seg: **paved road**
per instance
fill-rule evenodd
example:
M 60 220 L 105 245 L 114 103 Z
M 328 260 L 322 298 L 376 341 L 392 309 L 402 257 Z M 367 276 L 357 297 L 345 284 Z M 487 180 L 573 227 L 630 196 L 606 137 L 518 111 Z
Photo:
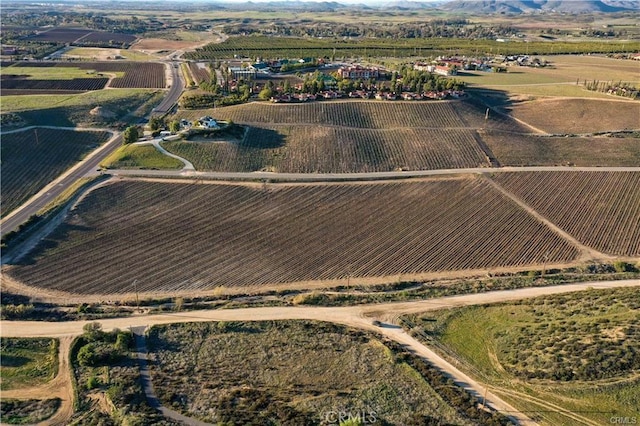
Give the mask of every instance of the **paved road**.
M 352 181 L 407 178 L 462 174 L 485 174 L 511 172 L 577 171 L 636 172 L 640 172 L 640 167 L 582 167 L 560 166 L 532 166 L 528 167 L 473 168 L 408 171 L 374 172 L 366 173 L 285 173 L 263 172 L 208 172 L 173 170 L 132 170 L 110 169 L 107 173 L 117 176 L 175 177 L 192 177 L 198 179 L 239 180 L 274 180 L 297 181 Z
M 184 84 L 182 80 L 178 62 L 174 62 L 178 65 L 178 68 L 174 67 L 173 62 L 169 64 L 171 71 L 172 77 L 172 81 L 171 86 L 168 91 L 164 99 L 153 111 L 152 115 L 163 115 L 167 113 L 171 110 L 178 100 L 183 90 Z
M 0 223 L 0 235 L 4 235 L 16 229 L 33 215 L 60 195 L 71 185 L 80 178 L 95 171 L 98 167 L 101 161 L 117 149 L 122 143 L 122 135 L 117 135 L 104 145 L 93 152 L 84 160 L 65 173 L 21 206 L 2 219 Z M 179 70 L 171 66 L 173 82 L 161 104 L 154 110 L 154 114 L 163 114 L 169 111 L 178 100 L 183 90 L 183 85 Z M 25 129 L 17 129 L 20 131 Z
M 84 160 L 62 175 L 21 206 L 2 219 L 0 233 L 2 236 L 16 229 L 33 215 L 60 195 L 70 186 L 79 179 L 98 168 L 100 162 L 118 148 L 122 143 L 122 136 L 118 134 L 105 144 L 92 153 Z
M 597 289 L 640 286 L 640 280 L 627 280 L 623 281 L 593 282 L 490 292 L 455 296 L 408 302 L 363 305 L 344 307 L 312 307 L 308 306 L 286 307 L 273 307 L 209 310 L 99 320 L 104 330 L 146 327 L 151 325 L 187 322 L 304 319 L 327 321 L 348 325 L 384 334 L 393 339 L 409 346 L 430 362 L 440 368 L 455 381 L 480 398 L 485 394 L 485 386 L 462 372 L 446 360 L 396 327 L 377 327 L 372 324 L 374 319 L 395 323 L 400 315 L 454 307 L 509 301 L 545 295 L 581 291 L 591 288 Z M 2 333 L 4 337 L 60 337 L 78 335 L 82 333 L 82 328 L 89 321 L 55 322 L 2 321 Z M 531 424 L 530 420 L 496 395 L 490 392 L 487 395 L 487 403 L 496 408 L 517 418 L 520 424 Z

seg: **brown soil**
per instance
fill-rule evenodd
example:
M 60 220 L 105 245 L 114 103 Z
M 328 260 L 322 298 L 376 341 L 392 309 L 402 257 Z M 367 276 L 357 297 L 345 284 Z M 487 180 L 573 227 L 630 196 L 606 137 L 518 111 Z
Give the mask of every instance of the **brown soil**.
M 517 118 L 531 125 L 553 134 L 580 134 L 640 128 L 640 102 L 631 101 L 621 98 L 613 100 L 581 99 L 543 99 L 522 103 L 511 107 L 511 114 Z
M 132 49 L 138 50 L 157 51 L 163 50 L 167 50 L 190 49 L 202 44 L 202 42 L 198 41 L 181 41 L 160 39 L 152 38 L 144 39 L 139 41 L 132 46 Z

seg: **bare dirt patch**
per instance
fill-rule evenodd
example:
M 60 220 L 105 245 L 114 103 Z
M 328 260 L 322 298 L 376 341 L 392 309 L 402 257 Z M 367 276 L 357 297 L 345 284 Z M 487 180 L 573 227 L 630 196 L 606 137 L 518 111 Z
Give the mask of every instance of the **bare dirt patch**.
M 513 116 L 531 125 L 553 134 L 578 134 L 635 129 L 640 129 L 640 102 L 620 100 L 570 99 L 542 99 L 533 101 L 522 103 L 507 109 Z
M 187 49 L 194 48 L 203 43 L 202 42 L 194 41 L 184 41 L 170 40 L 155 38 L 149 38 L 147 39 L 143 39 L 139 41 L 132 46 L 132 49 L 137 50 L 153 51 Z

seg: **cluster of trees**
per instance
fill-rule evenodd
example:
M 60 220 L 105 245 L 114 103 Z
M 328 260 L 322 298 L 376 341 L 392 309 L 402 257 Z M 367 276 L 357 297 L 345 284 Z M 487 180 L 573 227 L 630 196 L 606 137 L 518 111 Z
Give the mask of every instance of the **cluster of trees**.
M 291 23 L 275 22 L 270 25 L 266 24 L 262 21 L 251 21 L 226 25 L 222 31 L 229 35 L 254 34 L 307 37 L 345 37 L 390 38 L 398 39 L 405 38 L 462 38 L 469 39 L 507 37 L 518 34 L 518 30 L 508 25 L 492 25 L 488 26 L 476 25 L 471 25 L 467 19 L 453 19 L 445 20 L 436 20 L 424 22 L 412 22 L 399 24 L 391 23 L 359 23 L 337 24 L 333 22 L 297 22 Z
M 415 70 L 409 65 L 400 66 L 400 71 L 394 74 L 401 79 L 401 86 L 413 92 L 424 91 L 422 92 L 449 90 L 460 90 L 465 88 L 465 84 L 463 81 L 430 73 L 426 71 L 421 71 Z M 397 86 L 400 84 L 397 79 L 392 74 L 392 92 L 394 80 Z
M 111 332 L 104 332 L 100 323 L 94 322 L 85 325 L 83 329 L 84 333 L 80 339 L 82 340 L 76 355 L 76 359 L 79 365 L 84 366 L 95 366 L 108 364 L 118 360 L 127 353 L 133 341 L 132 333 L 118 330 L 117 329 Z
M 154 18 L 146 19 L 140 19 L 134 16 L 130 18 L 110 18 L 99 12 L 83 12 L 57 11 L 46 10 L 38 11 L 28 9 L 23 12 L 12 10 L 12 13 L 3 13 L 2 18 L 3 26 L 7 26 L 26 27 L 20 30 L 23 36 L 35 34 L 36 28 L 48 26 L 50 27 L 73 26 L 115 32 L 133 34 L 139 34 L 163 28 L 164 24 Z M 5 32 L 3 28 L 3 38 Z

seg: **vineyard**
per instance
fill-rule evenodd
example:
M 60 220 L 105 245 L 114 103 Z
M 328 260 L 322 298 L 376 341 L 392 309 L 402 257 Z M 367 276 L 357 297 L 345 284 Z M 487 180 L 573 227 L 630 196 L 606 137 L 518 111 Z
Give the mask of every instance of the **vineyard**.
M 557 41 L 552 43 L 534 41 L 527 43 L 514 42 L 507 44 L 485 39 L 428 38 L 380 39 L 364 38 L 351 40 L 324 38 L 269 37 L 265 36 L 251 36 L 249 37 L 231 37 L 223 43 L 212 43 L 185 54 L 185 59 L 198 60 L 210 60 L 237 57 L 296 58 L 301 56 L 301 50 L 308 57 L 401 57 L 446 55 L 455 50 L 458 54 L 477 54 L 477 52 L 500 52 L 506 55 L 513 55 L 529 53 L 536 55 L 566 53 L 599 53 L 626 51 L 640 48 L 640 43 L 615 41 L 606 43 L 587 41 L 578 43 Z
M 75 131 L 39 128 L 14 133 L 3 134 L 0 149 L 0 154 L 2 159 L 1 178 L 2 183 L 1 200 L 1 215 L 5 215 L 19 206 L 93 149 L 109 139 L 111 133 L 99 131 Z
M 264 286 L 269 284 L 345 278 L 394 276 L 429 272 L 501 267 L 572 261 L 579 252 L 569 243 L 534 219 L 481 178 L 465 177 L 396 183 L 312 185 L 250 185 L 170 183 L 125 180 L 94 190 L 73 210 L 71 215 L 22 262 L 9 268 L 7 273 L 29 285 L 79 293 L 120 293 L 132 291 L 131 284 L 136 279 L 138 291 L 187 291 L 211 289 L 217 286 Z
M 198 85 L 203 82 L 207 82 L 211 80 L 211 74 L 207 68 L 202 66 L 204 63 L 199 63 L 189 62 L 188 64 L 190 72 L 194 79 L 196 84 Z
M 111 45 L 116 45 L 119 47 L 127 47 L 136 40 L 136 36 L 130 34 L 116 33 L 112 33 L 104 31 L 97 31 L 89 29 L 54 28 L 40 33 L 26 38 L 30 40 L 41 42 L 51 42 L 78 45 L 104 46 Z
M 640 140 L 632 135 L 625 137 L 542 137 L 530 135 L 515 135 L 511 132 L 493 131 L 481 132 L 482 138 L 503 166 L 558 165 L 593 166 L 640 166 Z
M 12 63 L 19 68 L 49 68 L 53 67 L 60 68 L 78 68 L 82 70 L 93 71 L 97 73 L 124 73 L 124 75 L 115 78 L 110 82 L 110 87 L 115 88 L 165 88 L 165 70 L 164 65 L 160 63 L 144 62 L 74 62 L 70 63 L 64 62 L 33 62 L 23 63 Z M 43 80 L 38 87 L 33 87 L 33 89 L 56 89 L 57 85 L 62 84 L 59 80 Z M 90 80 L 103 81 L 101 89 L 107 81 L 101 78 L 82 79 L 83 80 Z M 97 90 L 95 89 L 78 89 L 71 87 L 66 90 Z M 19 80 L 26 84 L 30 81 L 35 80 Z M 6 81 L 11 81 L 3 79 L 3 88 Z M 7 62 L 7 66 L 12 65 Z
M 343 102 L 318 102 L 296 105 L 285 105 L 258 103 L 243 104 L 206 111 L 212 113 L 217 118 L 225 120 L 230 119 L 238 123 L 297 124 L 319 124 L 370 129 L 386 129 L 408 127 L 440 128 L 447 127 L 467 127 L 456 112 L 456 102 L 426 102 L 422 103 L 406 102 L 359 101 L 345 101 Z M 193 120 L 202 116 L 204 111 L 200 110 L 180 111 L 179 116 Z
M 377 130 L 320 126 L 309 126 L 274 125 L 266 127 L 250 127 L 245 139 L 238 142 L 191 142 L 175 141 L 162 144 L 167 150 L 191 161 L 198 170 L 234 172 L 245 172 L 262 170 L 289 173 L 340 173 L 375 172 L 399 170 L 418 170 L 475 167 L 488 166 L 486 158 L 475 139 L 473 131 L 456 129 L 445 131 L 430 129 L 415 129 Z
M 108 78 L 77 78 L 69 80 L 43 80 L 15 78 L 2 78 L 2 83 L 3 95 L 5 90 L 15 90 L 25 94 L 30 94 L 32 90 L 41 93 L 44 91 L 53 91 L 54 93 L 61 90 L 66 91 L 83 91 L 100 90 L 104 88 L 108 81 Z
M 537 173 L 502 173 L 494 175 L 493 179 L 505 188 L 523 200 L 537 211 L 584 244 L 606 253 L 617 255 L 640 256 L 640 172 L 539 172 Z

